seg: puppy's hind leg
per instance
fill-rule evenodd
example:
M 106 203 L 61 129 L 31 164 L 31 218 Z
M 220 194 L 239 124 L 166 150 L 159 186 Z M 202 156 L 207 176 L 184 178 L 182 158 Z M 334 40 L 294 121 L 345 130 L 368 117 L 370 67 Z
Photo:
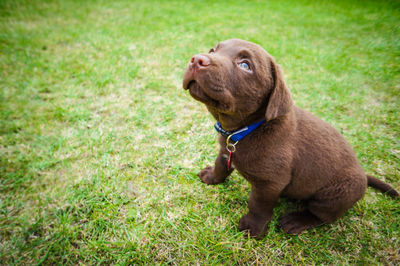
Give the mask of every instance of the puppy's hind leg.
M 352 207 L 358 200 L 362 198 L 367 187 L 367 182 L 364 172 L 347 170 L 341 173 L 340 177 L 336 178 L 334 183 L 328 185 L 320 189 L 307 203 L 307 209 L 302 211 L 288 213 L 282 216 L 280 223 L 281 228 L 288 234 L 299 234 L 303 231 L 315 227 L 324 223 L 330 223 L 334 221 L 345 213 L 345 211 Z
M 317 226 L 323 224 L 323 221 L 314 215 L 308 210 L 306 208 L 306 210 L 294 212 L 287 213 L 282 216 L 280 220 L 279 224 L 284 231 L 289 234 L 293 234 L 295 235 L 299 234 L 303 231 Z

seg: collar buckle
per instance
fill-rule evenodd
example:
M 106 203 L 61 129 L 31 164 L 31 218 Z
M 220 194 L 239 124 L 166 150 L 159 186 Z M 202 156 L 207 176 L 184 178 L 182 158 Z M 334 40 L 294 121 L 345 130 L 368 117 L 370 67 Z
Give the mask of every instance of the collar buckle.
M 228 136 L 226 140 L 226 148 L 228 152 L 232 153 L 236 151 L 236 146 L 239 141 L 234 142 L 236 143 L 231 143 L 230 141 L 231 137 L 235 134 L 232 134 Z

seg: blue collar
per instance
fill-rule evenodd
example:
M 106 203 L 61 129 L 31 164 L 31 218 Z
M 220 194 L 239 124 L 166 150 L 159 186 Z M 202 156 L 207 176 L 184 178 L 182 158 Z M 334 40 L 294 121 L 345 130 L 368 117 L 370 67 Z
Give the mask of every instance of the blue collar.
M 249 134 L 257 128 L 264 122 L 267 120 L 265 119 L 264 119 L 260 121 L 252 124 L 246 127 L 240 129 L 236 131 L 228 131 L 224 130 L 219 122 L 216 122 L 214 126 L 216 131 L 220 133 L 222 136 L 227 137 L 231 136 L 230 139 L 236 142 L 241 140 L 243 138 Z

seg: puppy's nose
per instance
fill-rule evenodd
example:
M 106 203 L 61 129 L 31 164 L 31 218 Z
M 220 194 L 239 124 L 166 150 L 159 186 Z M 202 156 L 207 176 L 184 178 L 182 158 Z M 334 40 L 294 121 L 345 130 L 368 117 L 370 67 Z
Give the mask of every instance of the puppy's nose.
M 201 69 L 199 68 L 204 68 L 210 65 L 210 60 L 207 56 L 201 55 L 196 55 L 192 57 L 190 61 L 190 66 L 192 69 L 194 68 Z

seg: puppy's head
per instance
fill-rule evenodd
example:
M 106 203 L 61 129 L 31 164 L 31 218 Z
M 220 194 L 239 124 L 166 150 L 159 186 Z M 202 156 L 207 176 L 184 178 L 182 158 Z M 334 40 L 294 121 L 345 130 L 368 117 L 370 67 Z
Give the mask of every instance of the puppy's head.
M 266 118 L 268 121 L 284 115 L 289 111 L 293 103 L 288 89 L 285 84 L 279 67 L 268 53 L 261 47 L 253 43 L 237 39 L 232 39 L 220 43 L 206 54 L 199 54 L 192 57 L 183 78 L 183 88 L 189 91 L 193 98 L 205 104 L 210 112 L 225 130 L 234 130 Z

